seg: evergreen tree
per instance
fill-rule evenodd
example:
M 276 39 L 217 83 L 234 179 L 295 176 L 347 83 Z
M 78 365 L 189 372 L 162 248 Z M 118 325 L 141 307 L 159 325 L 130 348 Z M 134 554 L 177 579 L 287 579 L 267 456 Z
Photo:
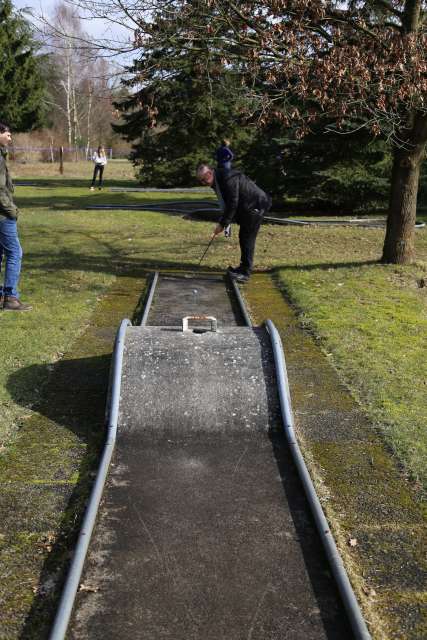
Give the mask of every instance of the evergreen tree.
M 295 139 L 283 139 L 283 160 L 286 172 L 287 194 L 310 202 L 311 206 L 329 212 L 349 213 L 370 211 L 374 208 L 386 209 L 390 185 L 391 153 L 384 140 L 371 140 L 368 132 L 361 130 L 350 135 L 331 131 L 327 133 L 321 125 L 313 128 L 312 132 L 301 140 Z
M 241 160 L 255 134 L 255 129 L 244 124 L 239 116 L 239 94 L 234 85 L 232 75 L 225 76 L 222 69 L 222 82 L 213 91 L 204 76 L 200 76 L 189 58 L 187 67 L 168 78 L 154 78 L 141 89 L 116 105 L 123 115 L 124 124 L 112 127 L 130 141 L 134 141 L 132 159 L 139 168 L 139 178 L 142 184 L 159 187 L 176 186 L 193 186 L 195 182 L 195 167 L 201 162 L 214 163 L 214 153 L 224 137 L 229 139 L 236 159 L 234 166 L 242 166 Z M 132 69 L 134 77 L 138 79 L 138 61 Z
M 141 50 L 140 81 L 162 69 L 164 62 L 157 54 L 162 48 L 177 68 L 187 50 L 197 51 L 199 66 L 206 69 L 217 62 L 225 66 L 232 65 L 247 93 L 258 105 L 261 124 L 278 115 L 288 125 L 298 122 L 301 136 L 309 133 L 313 122 L 326 116 L 333 119 L 339 128 L 345 119 L 357 122 L 377 137 L 381 135 L 389 142 L 393 160 L 390 182 L 389 210 L 382 259 L 385 263 L 409 264 L 415 260 L 415 223 L 419 177 L 427 146 L 426 68 L 427 34 L 426 28 L 427 8 L 425 0 L 355 0 L 350 2 L 315 0 L 290 0 L 286 2 L 250 0 L 240 3 L 218 0 L 195 2 L 191 0 L 158 0 L 153 10 L 138 13 L 135 46 Z M 294 109 L 295 96 L 303 109 Z M 123 5 L 133 14 L 129 3 Z
M 44 122 L 45 111 L 44 102 L 45 83 L 37 55 L 37 45 L 34 40 L 30 26 L 20 15 L 14 13 L 11 0 L 0 0 L 0 120 L 6 122 L 16 131 L 27 131 L 40 127 Z
M 350 135 L 346 135 L 325 131 L 322 124 L 312 128 L 311 134 L 299 139 L 292 128 L 283 126 L 276 122 L 270 124 L 258 131 L 256 136 L 246 150 L 242 162 L 248 174 L 255 177 L 260 185 L 275 196 L 276 202 L 281 195 L 291 199 L 298 209 L 342 213 L 365 212 L 377 208 L 385 209 L 387 205 L 391 159 L 391 155 L 384 141 L 372 141 L 364 130 Z

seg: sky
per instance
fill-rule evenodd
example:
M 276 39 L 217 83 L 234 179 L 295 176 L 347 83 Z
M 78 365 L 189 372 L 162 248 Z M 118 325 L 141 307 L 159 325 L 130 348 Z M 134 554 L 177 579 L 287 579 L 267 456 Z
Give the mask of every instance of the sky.
M 106 21 L 93 19 L 91 20 L 84 20 L 82 25 L 83 29 L 92 37 L 102 39 L 126 40 L 129 36 L 129 31 L 123 27 L 121 28 Z M 36 17 L 42 15 L 48 17 L 52 14 L 54 7 L 58 4 L 60 0 L 12 0 L 13 4 L 16 9 L 20 9 L 29 8 L 34 16 L 34 20 L 28 16 L 29 21 L 37 22 Z

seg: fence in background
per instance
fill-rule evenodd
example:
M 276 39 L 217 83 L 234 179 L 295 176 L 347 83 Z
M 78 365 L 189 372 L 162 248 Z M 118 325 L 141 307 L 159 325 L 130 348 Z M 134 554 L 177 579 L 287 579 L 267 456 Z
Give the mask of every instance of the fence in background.
M 60 163 L 62 157 L 62 162 L 91 161 L 94 153 L 98 147 L 61 147 L 49 146 L 45 147 L 31 146 L 11 146 L 9 149 L 9 159 L 13 161 L 25 163 L 28 162 L 43 162 Z M 109 159 L 113 159 L 128 158 L 130 151 L 129 149 L 112 148 L 105 148 L 106 154 Z

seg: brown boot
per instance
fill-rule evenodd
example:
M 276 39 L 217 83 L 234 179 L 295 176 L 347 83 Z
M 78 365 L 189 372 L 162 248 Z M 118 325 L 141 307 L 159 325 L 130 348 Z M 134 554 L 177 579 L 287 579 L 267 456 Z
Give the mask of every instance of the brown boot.
M 22 303 L 17 297 L 13 296 L 4 296 L 3 311 L 28 311 L 32 309 L 32 306 L 27 304 Z

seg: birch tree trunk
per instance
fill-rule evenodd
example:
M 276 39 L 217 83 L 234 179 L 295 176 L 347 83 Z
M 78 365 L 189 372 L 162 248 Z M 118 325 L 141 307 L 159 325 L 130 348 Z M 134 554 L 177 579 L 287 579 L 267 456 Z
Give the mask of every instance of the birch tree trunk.
M 67 43 L 66 59 L 66 63 L 67 75 L 66 80 L 63 84 L 66 95 L 66 111 L 67 117 L 68 137 L 68 141 L 70 148 L 72 143 L 72 116 L 71 93 L 71 52 L 70 43 Z
M 78 140 L 79 128 L 77 108 L 76 95 L 76 90 L 75 83 L 73 77 L 72 88 L 72 101 L 73 123 L 73 143 L 75 151 L 75 161 L 79 160 L 78 159 Z
M 86 155 L 86 159 L 90 158 L 89 157 L 89 152 L 91 140 L 91 114 L 93 94 L 93 86 L 90 81 L 88 89 L 88 95 L 87 118 L 87 132 Z

